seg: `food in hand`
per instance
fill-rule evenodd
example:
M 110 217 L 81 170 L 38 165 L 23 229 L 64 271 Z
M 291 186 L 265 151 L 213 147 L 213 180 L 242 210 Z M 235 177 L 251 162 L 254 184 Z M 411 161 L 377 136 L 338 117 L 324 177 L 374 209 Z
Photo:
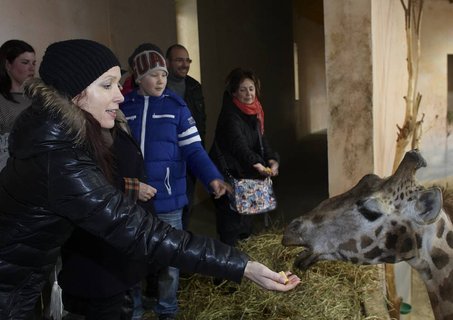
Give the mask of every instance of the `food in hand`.
M 287 277 L 285 272 L 284 271 L 280 271 L 279 274 L 283 276 L 285 279 L 284 285 L 285 284 L 286 285 L 288 283 L 289 279 Z
M 266 174 L 271 175 L 272 173 L 272 169 L 269 167 L 265 167 L 264 171 L 265 171 Z

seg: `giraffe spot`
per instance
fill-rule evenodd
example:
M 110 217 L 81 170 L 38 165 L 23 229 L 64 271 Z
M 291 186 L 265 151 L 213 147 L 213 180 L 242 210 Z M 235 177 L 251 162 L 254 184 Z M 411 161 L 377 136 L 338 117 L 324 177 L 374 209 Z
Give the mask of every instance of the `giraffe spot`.
M 353 257 L 349 259 L 351 263 L 356 264 L 358 264 L 359 260 L 357 259 L 359 258 Z
M 314 224 L 318 224 L 322 223 L 323 219 L 324 221 L 324 216 L 320 214 L 314 216 L 312 221 L 313 221 Z
M 339 245 L 339 250 L 347 251 L 352 252 L 358 253 L 357 247 L 357 243 L 355 239 L 350 239 L 350 240 Z
M 429 297 L 432 308 L 432 309 L 436 309 L 437 308 L 439 304 L 439 300 L 436 294 L 437 293 L 432 292 L 428 292 Z
M 396 226 L 397 224 L 398 223 L 394 220 L 392 220 L 391 223 L 392 226 Z
M 385 247 L 388 249 L 394 249 L 396 248 L 396 244 L 398 239 L 398 235 L 394 234 L 387 233 L 386 236 Z
M 417 246 L 418 249 L 420 249 L 422 245 L 422 236 L 418 235 L 420 234 L 415 234 Z
M 444 278 L 443 284 L 439 286 L 439 290 L 440 298 L 444 301 L 448 301 L 453 302 L 453 296 L 451 293 L 453 289 L 453 271 L 451 271 L 449 275 L 445 280 Z
M 401 193 L 400 194 L 400 199 L 403 200 L 404 200 L 404 196 L 405 197 L 403 192 Z
M 409 252 L 413 247 L 413 242 L 411 238 L 408 237 L 404 239 L 401 246 L 400 252 L 403 253 Z
M 381 225 L 380 227 L 378 227 L 375 231 L 375 236 L 378 237 L 378 236 L 381 232 L 383 228 Z
M 441 238 L 444 232 L 445 227 L 445 223 L 444 219 L 441 219 L 438 224 L 437 229 L 437 235 L 436 233 L 437 238 Z
M 379 260 L 383 263 L 395 263 L 396 261 L 396 257 L 394 256 L 386 256 L 388 257 L 384 257 L 381 259 Z
M 448 231 L 447 235 L 446 236 L 446 240 L 450 248 L 453 248 L 453 231 Z
M 369 246 L 373 243 L 373 239 L 367 236 L 362 236 L 361 238 L 361 242 L 360 247 L 363 249 Z
M 443 250 L 438 248 L 434 248 L 431 252 L 431 258 L 433 262 L 437 269 L 439 269 L 439 270 L 443 268 L 447 265 L 449 261 L 449 257 L 447 253 Z
M 367 252 L 364 253 L 364 257 L 367 259 L 374 259 L 381 256 L 383 252 L 383 250 L 376 246 L 371 250 Z
M 399 229 L 399 234 L 401 235 L 405 234 L 407 230 L 406 226 L 401 226 Z

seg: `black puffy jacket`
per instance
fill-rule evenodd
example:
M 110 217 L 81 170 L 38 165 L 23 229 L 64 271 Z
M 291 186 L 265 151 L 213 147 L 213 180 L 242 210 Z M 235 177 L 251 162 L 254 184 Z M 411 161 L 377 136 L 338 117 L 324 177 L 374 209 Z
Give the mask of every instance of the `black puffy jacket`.
M 81 228 L 97 237 L 101 238 L 130 258 L 147 261 L 151 264 L 157 261 L 163 265 L 172 265 L 186 272 L 196 272 L 237 281 L 241 280 L 248 257 L 237 250 L 212 239 L 192 235 L 186 232 L 177 230 L 146 213 L 137 205 L 130 201 L 118 190 L 108 183 L 89 153 L 84 148 L 84 120 L 81 110 L 37 80 L 29 88 L 35 102 L 19 116 L 10 135 L 10 156 L 7 165 L 0 174 L 0 319 L 27 319 L 31 314 L 37 299 L 59 254 L 61 245 L 66 241 L 75 227 Z
M 206 132 L 206 115 L 204 98 L 201 85 L 198 81 L 191 77 L 187 75 L 185 78 L 185 87 L 186 85 L 184 100 L 189 108 L 196 123 L 196 126 L 202 140 L 203 146 L 205 142 Z

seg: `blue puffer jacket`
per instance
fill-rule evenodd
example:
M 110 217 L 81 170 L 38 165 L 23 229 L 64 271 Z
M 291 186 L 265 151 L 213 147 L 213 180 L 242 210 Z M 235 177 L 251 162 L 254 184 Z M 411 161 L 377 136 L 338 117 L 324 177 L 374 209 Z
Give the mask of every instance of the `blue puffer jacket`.
M 209 191 L 209 183 L 215 179 L 224 179 L 212 162 L 202 146 L 200 137 L 189 109 L 181 98 L 169 90 L 165 90 L 161 97 L 140 96 L 136 90 L 125 96 L 125 101 L 120 107 L 127 119 L 133 135 L 139 143 L 144 157 L 146 170 L 149 184 L 157 189 L 154 203 L 157 214 L 163 213 L 182 208 L 188 203 L 186 192 L 186 163 L 192 172 L 205 186 Z

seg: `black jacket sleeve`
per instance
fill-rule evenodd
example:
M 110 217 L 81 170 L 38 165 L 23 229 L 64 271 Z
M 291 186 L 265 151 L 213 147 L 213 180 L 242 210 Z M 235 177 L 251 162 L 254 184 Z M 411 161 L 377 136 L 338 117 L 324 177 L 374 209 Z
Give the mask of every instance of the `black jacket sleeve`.
M 109 184 L 99 169 L 87 155 L 76 149 L 49 152 L 48 167 L 48 191 L 51 210 L 68 219 L 77 226 L 102 239 L 125 254 L 132 259 L 139 259 L 146 260 L 152 263 L 158 260 L 161 265 L 169 265 L 179 268 L 185 272 L 198 273 L 224 278 L 239 282 L 242 277 L 248 258 L 245 254 L 216 240 L 200 236 L 196 236 L 190 233 L 172 228 L 171 226 L 148 214 L 139 206 L 128 200 L 120 191 Z

